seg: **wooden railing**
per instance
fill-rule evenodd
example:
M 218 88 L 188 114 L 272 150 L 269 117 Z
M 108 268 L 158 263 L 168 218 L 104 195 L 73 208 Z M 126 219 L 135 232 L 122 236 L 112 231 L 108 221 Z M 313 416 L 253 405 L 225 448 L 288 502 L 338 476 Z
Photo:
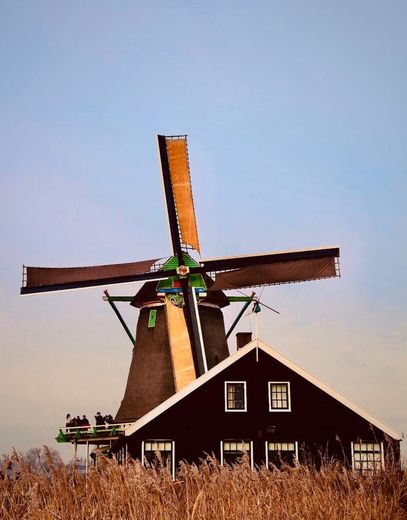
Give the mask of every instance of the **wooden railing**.
M 117 437 L 124 434 L 126 429 L 134 423 L 114 423 L 112 424 L 81 426 L 65 426 L 59 428 L 59 433 L 56 439 L 59 443 L 66 442 L 70 442 L 74 440 L 86 439 L 90 440 L 95 437 Z

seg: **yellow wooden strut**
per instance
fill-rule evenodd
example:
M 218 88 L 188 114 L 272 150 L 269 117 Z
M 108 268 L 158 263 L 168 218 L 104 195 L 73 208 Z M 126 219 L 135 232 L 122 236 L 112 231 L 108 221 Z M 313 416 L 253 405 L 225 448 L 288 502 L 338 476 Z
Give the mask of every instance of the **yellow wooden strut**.
M 191 346 L 188 331 L 185 320 L 183 309 L 173 304 L 168 297 L 165 301 L 168 332 L 173 370 L 175 388 L 177 392 L 196 379 L 196 375 L 194 365 Z

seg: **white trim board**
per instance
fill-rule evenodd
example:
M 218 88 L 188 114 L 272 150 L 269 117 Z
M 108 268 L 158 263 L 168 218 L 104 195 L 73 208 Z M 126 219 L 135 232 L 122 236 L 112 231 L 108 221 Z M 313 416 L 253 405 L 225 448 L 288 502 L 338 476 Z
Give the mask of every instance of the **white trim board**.
M 224 398 L 225 404 L 224 411 L 227 412 L 247 412 L 247 382 L 244 380 L 238 380 L 240 381 L 232 380 L 228 380 L 224 382 Z M 236 384 L 234 383 L 243 384 L 244 386 L 244 408 L 228 408 L 228 384 Z
M 224 439 L 220 441 L 220 460 L 222 467 L 224 464 L 224 453 L 225 455 L 224 444 L 226 442 L 242 442 L 246 444 L 249 444 L 250 448 L 250 465 L 251 469 L 254 469 L 254 465 L 253 444 L 253 440 L 246 439 L 246 440 L 226 439 Z
M 402 435 L 377 419 L 377 418 L 363 410 L 330 387 L 315 377 L 271 347 L 267 345 L 259 339 L 255 339 L 249 343 L 208 371 L 139 419 L 126 429 L 125 436 L 130 436 L 152 420 L 211 379 L 236 362 L 255 348 L 259 348 L 267 354 L 323 391 L 385 433 L 395 440 L 402 440 Z
M 294 459 L 295 463 L 298 463 L 298 441 L 282 441 L 266 440 L 265 443 L 265 456 L 266 468 L 270 467 L 269 466 L 269 451 L 268 447 L 270 443 L 294 443 L 294 454 L 295 452 Z
M 291 398 L 290 381 L 279 381 L 269 380 L 268 383 L 268 392 L 269 408 L 269 412 L 275 413 L 276 412 L 291 412 Z M 280 385 L 278 384 L 283 385 L 282 384 L 286 385 L 287 389 L 287 401 L 288 405 L 287 408 L 277 408 L 279 407 L 273 408 L 272 405 L 272 398 L 271 385 Z

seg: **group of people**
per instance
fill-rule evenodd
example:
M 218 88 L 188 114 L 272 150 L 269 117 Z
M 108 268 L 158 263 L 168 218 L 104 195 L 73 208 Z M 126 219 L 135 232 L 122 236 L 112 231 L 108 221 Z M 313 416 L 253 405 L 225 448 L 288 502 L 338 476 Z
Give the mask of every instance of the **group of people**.
M 72 416 L 68 413 L 66 416 L 66 427 L 91 426 L 90 425 L 89 421 L 84 413 L 81 419 L 79 415 L 75 417 L 70 417 Z
M 75 427 L 89 427 L 90 423 L 85 414 L 81 417 L 79 416 L 73 417 L 68 413 L 66 416 L 66 428 Z M 111 414 L 103 415 L 98 411 L 95 416 L 95 422 L 96 426 L 102 426 L 114 424 L 114 420 Z
M 97 412 L 96 416 L 95 414 L 95 422 L 97 426 L 105 425 L 109 425 L 114 423 L 114 420 L 111 414 L 106 415 L 102 416 L 100 412 Z

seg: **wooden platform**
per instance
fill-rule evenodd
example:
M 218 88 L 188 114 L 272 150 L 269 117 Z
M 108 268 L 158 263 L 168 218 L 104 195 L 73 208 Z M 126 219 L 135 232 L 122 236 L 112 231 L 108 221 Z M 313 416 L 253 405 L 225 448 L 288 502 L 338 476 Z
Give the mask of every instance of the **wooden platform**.
M 56 442 L 61 443 L 86 444 L 99 446 L 101 444 L 117 440 L 122 435 L 124 435 L 126 428 L 130 427 L 133 423 L 121 423 L 119 424 L 82 426 L 64 427 L 60 427 Z

